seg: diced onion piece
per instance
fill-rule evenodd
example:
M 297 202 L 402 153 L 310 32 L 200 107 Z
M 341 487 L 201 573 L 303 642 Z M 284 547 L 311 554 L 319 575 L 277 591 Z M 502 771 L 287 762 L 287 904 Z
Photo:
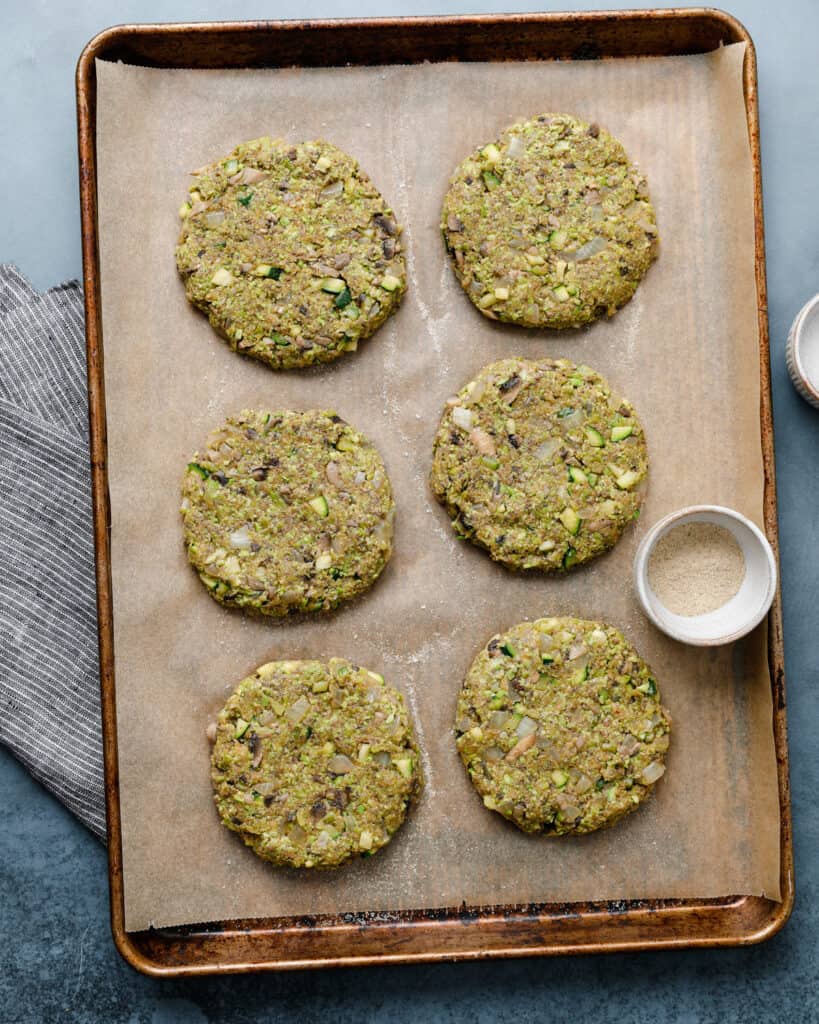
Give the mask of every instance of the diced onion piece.
M 518 737 L 523 738 L 535 733 L 538 727 L 538 723 L 533 719 L 527 716 L 524 716 L 518 725 L 515 731 Z
M 581 774 L 574 785 L 574 792 L 579 795 L 581 795 L 591 789 L 593 785 L 592 780 L 584 774 Z
M 472 429 L 473 421 L 473 415 L 471 411 L 459 406 L 455 406 L 452 410 L 452 419 L 456 426 L 464 430 L 468 431 Z
M 287 710 L 285 717 L 293 724 L 299 723 L 309 709 L 310 705 L 306 697 L 302 696 Z
M 253 544 L 249 535 L 247 526 L 244 526 L 232 532 L 229 536 L 231 547 L 238 549 L 250 549 Z
M 354 765 L 350 758 L 342 754 L 337 754 L 329 760 L 328 765 L 329 771 L 334 774 L 346 774 L 354 769 Z
M 642 782 L 647 785 L 651 785 L 660 779 L 665 772 L 665 766 L 659 762 L 655 761 L 648 765 L 643 771 L 641 775 Z
M 211 279 L 211 283 L 218 286 L 225 286 L 233 283 L 234 277 L 227 268 L 220 267 L 213 275 Z
M 490 761 L 498 761 L 504 758 L 504 753 L 502 749 L 496 746 L 490 746 L 485 752 L 485 760 Z
M 585 414 L 582 408 L 575 408 L 568 414 L 560 419 L 559 423 L 562 429 L 566 431 L 573 429 L 582 425 L 585 419 Z
M 533 454 L 535 458 L 541 461 L 548 461 L 560 447 L 561 443 L 560 439 L 554 438 L 549 438 L 536 448 Z
M 519 136 L 516 135 L 511 138 L 508 144 L 506 153 L 508 157 L 516 159 L 522 156 L 525 151 L 525 145 L 523 139 Z
M 373 529 L 372 534 L 379 542 L 386 543 L 391 540 L 393 533 L 392 519 L 384 519 L 379 521 L 377 525 Z
M 503 727 L 511 716 L 509 712 L 500 710 L 495 710 L 490 716 L 488 722 L 489 729 L 501 730 Z
M 570 262 L 580 262 L 588 259 L 598 254 L 606 248 L 608 243 L 606 239 L 600 236 L 595 236 L 588 242 L 583 245 L 573 253 L 562 253 L 563 258 Z
M 385 751 L 378 751 L 372 755 L 372 760 L 381 767 L 386 767 L 390 766 L 392 762 L 390 754 Z
M 571 661 L 576 659 L 586 653 L 586 647 L 580 643 L 576 643 L 571 646 L 567 654 L 567 659 Z
M 324 570 L 329 568 L 332 564 L 332 557 L 328 552 L 319 556 L 315 561 L 315 568 L 318 570 Z
M 215 227 L 219 225 L 225 220 L 225 212 L 220 210 L 210 212 L 205 215 L 205 222 L 208 227 Z
M 342 194 L 344 190 L 344 186 L 343 182 L 339 180 L 334 182 L 323 189 L 320 194 L 320 199 L 325 200 L 336 197 Z
M 318 851 L 325 850 L 330 844 L 332 840 L 330 833 L 326 830 L 322 830 L 312 845 L 312 849 Z

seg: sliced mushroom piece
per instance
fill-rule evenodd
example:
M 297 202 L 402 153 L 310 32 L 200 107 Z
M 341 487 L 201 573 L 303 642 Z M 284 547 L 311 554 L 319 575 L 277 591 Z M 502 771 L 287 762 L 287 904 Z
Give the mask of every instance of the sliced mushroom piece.
M 496 453 L 495 445 L 491 436 L 485 431 L 480 428 L 475 428 L 470 431 L 469 439 L 482 455 L 493 457 Z

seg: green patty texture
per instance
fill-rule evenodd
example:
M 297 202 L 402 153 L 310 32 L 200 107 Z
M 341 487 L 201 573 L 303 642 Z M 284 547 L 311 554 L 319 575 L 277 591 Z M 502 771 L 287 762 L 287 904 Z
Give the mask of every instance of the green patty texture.
M 419 796 L 424 782 L 412 726 L 402 695 L 374 673 L 334 657 L 326 664 L 316 661 L 285 661 L 266 664 L 240 683 L 218 716 L 211 772 L 217 809 L 225 826 L 235 832 L 261 857 L 279 865 L 308 868 L 335 868 L 355 855 L 371 855 L 387 844 L 404 821 L 409 805 Z
M 353 158 L 325 141 L 291 144 L 265 137 L 238 146 L 230 155 L 196 172 L 189 199 L 180 208 L 183 225 L 175 257 L 189 300 L 208 315 L 212 325 L 235 350 L 281 369 L 331 361 L 373 333 L 398 306 L 407 284 L 399 228 L 389 207 Z
M 458 278 L 473 303 L 488 317 L 531 327 L 563 328 L 580 326 L 603 316 L 610 316 L 631 298 L 656 255 L 659 238 L 644 176 L 631 164 L 621 144 L 596 124 L 591 125 L 565 114 L 548 114 L 510 126 L 497 140 L 475 151 L 455 171 L 443 204 L 441 227 Z
M 434 442 L 431 486 L 437 498 L 448 510 L 456 533 L 488 550 L 492 558 L 514 569 L 535 568 L 558 573 L 590 560 L 612 547 L 628 524 L 639 514 L 642 484 L 649 468 L 644 432 L 630 402 L 613 396 L 608 382 L 591 368 L 564 360 L 507 359 L 486 366 L 447 403 Z
M 211 434 L 204 452 L 196 453 L 186 469 L 181 490 L 185 546 L 190 560 L 212 597 L 221 603 L 272 616 L 298 612 L 328 611 L 365 591 L 375 581 L 391 555 L 394 505 L 390 483 L 378 451 L 367 439 L 330 410 L 264 412 L 246 410 L 231 418 Z
M 552 834 L 587 833 L 613 824 L 643 803 L 664 771 L 671 721 L 661 704 L 656 679 L 628 641 L 613 626 L 571 618 L 548 618 L 520 624 L 492 639 L 473 661 L 458 700 L 456 726 L 457 746 L 463 762 L 486 807 L 503 815 L 524 831 Z

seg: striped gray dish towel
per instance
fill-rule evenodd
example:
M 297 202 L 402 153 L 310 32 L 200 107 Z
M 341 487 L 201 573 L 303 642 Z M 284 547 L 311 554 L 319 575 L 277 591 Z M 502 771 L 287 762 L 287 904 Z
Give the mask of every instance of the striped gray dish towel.
M 74 281 L 39 294 L 14 266 L 0 264 L 0 551 L 4 565 L 0 578 L 0 739 L 45 787 L 102 839 L 105 823 L 96 626 L 96 607 L 88 445 L 83 299 L 80 285 Z

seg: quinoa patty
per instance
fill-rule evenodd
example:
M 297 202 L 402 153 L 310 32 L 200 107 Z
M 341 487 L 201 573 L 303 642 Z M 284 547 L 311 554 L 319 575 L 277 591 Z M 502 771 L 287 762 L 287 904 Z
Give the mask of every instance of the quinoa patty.
M 488 550 L 492 558 L 512 568 L 561 572 L 592 559 L 613 547 L 627 525 L 639 514 L 642 484 L 649 468 L 644 432 L 629 401 L 613 397 L 608 382 L 591 368 L 564 360 L 527 360 L 515 358 L 487 365 L 446 404 L 434 443 L 431 485 L 436 497 L 448 509 L 456 534 Z
M 212 597 L 221 603 L 272 616 L 330 610 L 365 591 L 374 582 L 391 556 L 394 505 L 390 483 L 378 451 L 365 437 L 330 410 L 266 412 L 246 410 L 230 418 L 209 437 L 206 448 L 188 463 L 182 486 L 182 514 L 187 555 Z
M 657 254 L 658 235 L 644 176 L 631 164 L 621 144 L 596 124 L 590 125 L 566 114 L 548 114 L 509 127 L 497 140 L 476 150 L 455 171 L 443 204 L 441 228 L 457 276 L 472 302 L 488 317 L 531 327 L 563 328 L 580 326 L 603 316 L 610 316 L 630 299 Z
M 520 624 L 492 639 L 473 661 L 459 696 L 456 723 L 457 746 L 463 762 L 486 807 L 503 815 L 524 831 L 557 835 L 589 832 L 612 825 L 635 809 L 649 796 L 657 780 L 664 774 L 671 722 L 661 703 L 656 679 L 629 642 L 611 625 L 570 618 L 548 618 Z
M 263 665 L 239 684 L 218 716 L 211 774 L 217 809 L 224 825 L 236 833 L 261 857 L 279 865 L 308 868 L 334 868 L 356 855 L 371 855 L 387 844 L 404 820 L 409 806 L 421 793 L 423 780 L 412 724 L 402 695 L 375 673 L 333 657 L 326 664 L 316 661 L 281 661 Z
M 207 314 L 213 327 L 240 353 L 257 358 L 274 368 L 292 368 L 331 361 L 373 333 L 397 307 L 407 284 L 399 228 L 390 208 L 354 159 L 326 141 L 291 143 L 264 137 L 238 146 L 230 155 L 196 172 L 189 199 L 181 206 L 182 229 L 175 257 L 189 300 Z

